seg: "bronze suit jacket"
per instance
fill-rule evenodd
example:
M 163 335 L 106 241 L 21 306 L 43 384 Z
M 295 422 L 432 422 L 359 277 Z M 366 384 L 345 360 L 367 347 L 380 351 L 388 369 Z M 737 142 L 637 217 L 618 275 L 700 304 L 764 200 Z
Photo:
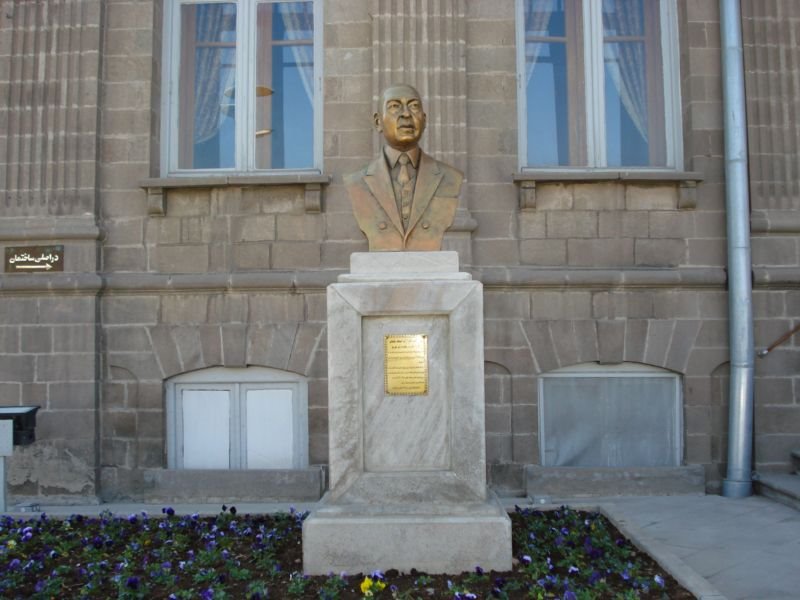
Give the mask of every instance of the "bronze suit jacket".
M 398 210 L 390 172 L 382 151 L 380 156 L 361 170 L 346 176 L 344 180 L 352 203 L 354 214 L 360 228 L 368 238 L 370 251 L 430 251 L 440 250 L 444 232 L 452 224 L 456 211 L 463 175 L 459 170 L 438 161 L 421 151 L 408 228 L 404 230 L 401 216 Z

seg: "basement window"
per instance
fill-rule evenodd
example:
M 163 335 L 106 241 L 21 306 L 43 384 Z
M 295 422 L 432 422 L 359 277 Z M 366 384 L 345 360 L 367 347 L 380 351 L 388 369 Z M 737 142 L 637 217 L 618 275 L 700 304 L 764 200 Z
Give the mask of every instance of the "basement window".
M 176 376 L 167 382 L 167 441 L 168 467 L 176 469 L 286 469 L 308 467 L 307 398 L 307 381 L 299 375 L 274 369 L 250 367 L 241 369 L 213 368 Z
M 539 428 L 540 450 L 543 466 L 607 467 L 640 467 L 679 466 L 682 460 L 683 437 L 681 382 L 679 375 L 664 369 L 636 363 L 624 363 L 613 366 L 587 363 L 546 373 L 539 377 Z

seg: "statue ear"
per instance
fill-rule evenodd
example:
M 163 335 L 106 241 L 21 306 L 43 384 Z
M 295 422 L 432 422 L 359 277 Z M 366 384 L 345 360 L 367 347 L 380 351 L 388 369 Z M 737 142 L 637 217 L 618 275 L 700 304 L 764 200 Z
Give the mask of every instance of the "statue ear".
M 382 122 L 381 115 L 377 112 L 375 112 L 373 116 L 373 120 L 375 127 L 377 131 L 382 132 Z

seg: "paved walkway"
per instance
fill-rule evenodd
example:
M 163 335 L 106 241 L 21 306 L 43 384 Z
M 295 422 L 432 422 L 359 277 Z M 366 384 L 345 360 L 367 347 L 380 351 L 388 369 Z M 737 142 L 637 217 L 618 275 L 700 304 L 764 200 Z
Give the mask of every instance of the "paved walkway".
M 800 512 L 760 496 L 734 500 L 715 496 L 661 496 L 657 497 L 629 497 L 581 500 L 567 503 L 573 506 L 599 506 L 630 535 L 672 572 L 682 571 L 684 582 L 699 584 L 691 587 L 705 599 L 799 600 L 800 596 Z M 162 505 L 122 504 L 76 506 L 40 506 L 49 515 L 97 514 L 102 510 L 125 515 L 146 510 L 152 514 L 160 514 Z M 235 503 L 240 513 L 274 512 L 288 509 L 288 503 L 272 504 Z M 220 509 L 220 505 L 174 505 L 175 510 L 182 514 L 192 513 L 217 514 Z M 297 510 L 314 509 L 315 503 L 297 503 Z M 523 499 L 504 499 L 505 505 L 525 504 Z M 10 513 L 20 516 L 36 516 L 37 513 Z
M 644 537 L 654 540 L 707 580 L 728 599 L 797 600 L 800 596 L 800 512 L 758 495 L 743 499 L 729 499 L 718 496 L 673 496 L 669 497 L 623 498 L 610 500 L 601 504 L 609 515 L 638 529 Z

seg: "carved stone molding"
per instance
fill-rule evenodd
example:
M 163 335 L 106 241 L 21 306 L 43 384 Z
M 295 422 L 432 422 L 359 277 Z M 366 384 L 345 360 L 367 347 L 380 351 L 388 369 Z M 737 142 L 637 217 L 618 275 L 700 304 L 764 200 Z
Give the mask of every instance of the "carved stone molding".
M 303 185 L 305 190 L 304 195 L 305 213 L 320 213 L 322 209 L 323 186 L 329 184 L 331 180 L 330 175 L 311 174 L 250 175 L 175 177 L 145 179 L 139 185 L 147 192 L 147 202 L 148 216 L 165 216 L 167 207 L 166 199 L 169 189 L 233 187 L 258 187 L 280 185 Z
M 95 211 L 98 107 L 100 60 L 98 52 L 86 50 L 100 48 L 101 0 L 50 0 L 46 2 L 3 2 L 0 17 L 0 88 L 8 90 L 4 98 L 0 98 L 0 131 L 5 136 L 6 152 L 0 172 L 4 216 L 35 216 L 91 213 Z
M 373 75 L 374 105 L 379 105 L 378 93 L 394 81 L 408 83 L 416 87 L 424 99 L 426 112 L 429 116 L 423 146 L 429 154 L 466 172 L 467 162 L 466 119 L 467 110 L 466 85 L 466 3 L 461 0 L 431 0 L 421 3 L 416 0 L 373 0 Z
M 514 174 L 514 182 L 519 186 L 519 210 L 533 210 L 537 208 L 536 194 L 538 183 L 561 183 L 566 184 L 596 182 L 614 182 L 622 184 L 643 184 L 647 185 L 670 184 L 678 186 L 677 201 L 674 208 L 681 209 L 694 209 L 697 205 L 697 186 L 703 179 L 702 173 L 694 172 L 666 171 L 589 171 L 575 170 L 571 171 L 526 171 Z
M 754 209 L 773 210 L 796 210 L 797 198 L 800 194 L 800 107 L 797 101 L 797 75 L 800 68 L 800 48 L 795 42 L 800 22 L 800 3 L 781 0 L 759 0 L 758 2 L 741 2 L 742 19 L 743 56 L 747 94 L 747 118 L 751 204 Z

